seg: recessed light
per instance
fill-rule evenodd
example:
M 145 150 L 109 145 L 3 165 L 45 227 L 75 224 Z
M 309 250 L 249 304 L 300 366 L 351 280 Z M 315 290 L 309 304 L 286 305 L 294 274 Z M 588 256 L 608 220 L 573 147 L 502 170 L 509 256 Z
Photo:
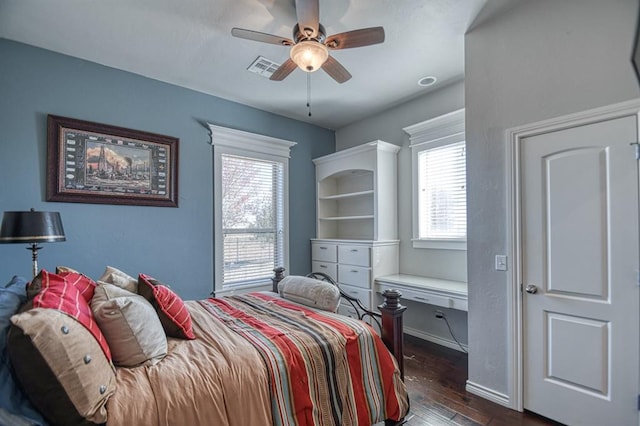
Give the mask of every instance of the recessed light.
M 418 85 L 423 87 L 427 87 L 432 85 L 436 83 L 437 79 L 436 77 L 430 76 L 426 76 L 428 77 L 424 77 L 419 80 L 418 81 Z

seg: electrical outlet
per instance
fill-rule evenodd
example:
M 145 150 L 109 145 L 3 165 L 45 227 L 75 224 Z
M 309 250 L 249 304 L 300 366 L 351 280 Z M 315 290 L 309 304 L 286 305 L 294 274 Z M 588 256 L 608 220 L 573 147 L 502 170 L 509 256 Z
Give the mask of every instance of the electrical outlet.
M 444 317 L 444 313 L 441 311 L 435 311 L 435 317 L 438 319 L 442 319 Z

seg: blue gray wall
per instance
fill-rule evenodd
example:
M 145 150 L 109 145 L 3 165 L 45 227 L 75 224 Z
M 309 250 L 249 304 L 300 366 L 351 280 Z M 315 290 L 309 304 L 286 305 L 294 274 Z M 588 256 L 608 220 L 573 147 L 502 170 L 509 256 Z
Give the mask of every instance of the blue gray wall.
M 0 38 L 0 211 L 30 209 L 61 212 L 67 238 L 66 243 L 44 244 L 40 254 L 40 266 L 49 269 L 62 264 L 75 268 L 94 278 L 100 277 L 106 265 L 112 265 L 132 275 L 146 273 L 170 284 L 182 297 L 190 299 L 207 297 L 213 288 L 213 183 L 212 150 L 206 122 L 298 142 L 291 152 L 290 169 L 290 273 L 305 274 L 310 268 L 309 239 L 315 236 L 315 192 L 313 158 L 335 151 L 334 131 L 268 113 L 236 103 L 78 59 L 6 40 Z M 179 166 L 179 208 L 170 208 L 45 202 L 46 164 L 46 123 L 48 114 L 57 115 L 174 136 L 180 139 Z M 0 282 L 8 281 L 13 274 L 30 277 L 30 253 L 21 244 L 0 244 Z

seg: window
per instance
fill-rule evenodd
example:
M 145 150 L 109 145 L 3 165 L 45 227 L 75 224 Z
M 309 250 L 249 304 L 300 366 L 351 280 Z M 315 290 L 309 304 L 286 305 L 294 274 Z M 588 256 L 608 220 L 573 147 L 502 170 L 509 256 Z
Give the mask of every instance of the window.
M 466 184 L 465 167 L 466 163 L 465 142 L 458 142 L 436 148 L 422 150 L 418 153 L 419 197 L 418 215 L 419 219 L 419 239 L 466 239 Z
M 413 184 L 413 244 L 415 248 L 466 249 L 466 149 L 464 133 L 464 109 L 403 129 L 410 135 L 412 154 Z
M 263 280 L 272 276 L 274 267 L 283 265 L 283 175 L 283 166 L 281 162 L 267 161 L 222 154 L 222 231 L 224 264 L 223 281 L 224 285 L 240 284 L 256 280 Z
M 288 224 L 287 217 L 288 193 L 287 178 L 289 149 L 295 143 L 211 125 L 212 133 L 212 142 L 214 146 L 214 219 L 215 241 L 215 293 L 219 295 L 233 291 L 262 287 L 270 289 L 274 268 L 278 266 L 288 267 Z

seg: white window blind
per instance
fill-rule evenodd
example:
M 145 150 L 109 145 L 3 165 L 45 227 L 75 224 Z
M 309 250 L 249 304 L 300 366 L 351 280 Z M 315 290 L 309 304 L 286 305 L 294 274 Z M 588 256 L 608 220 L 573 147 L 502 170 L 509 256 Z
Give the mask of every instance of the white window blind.
M 283 265 L 284 211 L 284 163 L 224 154 L 221 157 L 222 168 L 222 222 L 224 267 L 223 278 L 224 286 L 242 285 L 265 280 L 273 276 L 274 267 Z
M 418 154 L 418 185 L 419 239 L 466 239 L 466 159 L 465 142 L 463 141 L 429 149 L 422 150 Z

